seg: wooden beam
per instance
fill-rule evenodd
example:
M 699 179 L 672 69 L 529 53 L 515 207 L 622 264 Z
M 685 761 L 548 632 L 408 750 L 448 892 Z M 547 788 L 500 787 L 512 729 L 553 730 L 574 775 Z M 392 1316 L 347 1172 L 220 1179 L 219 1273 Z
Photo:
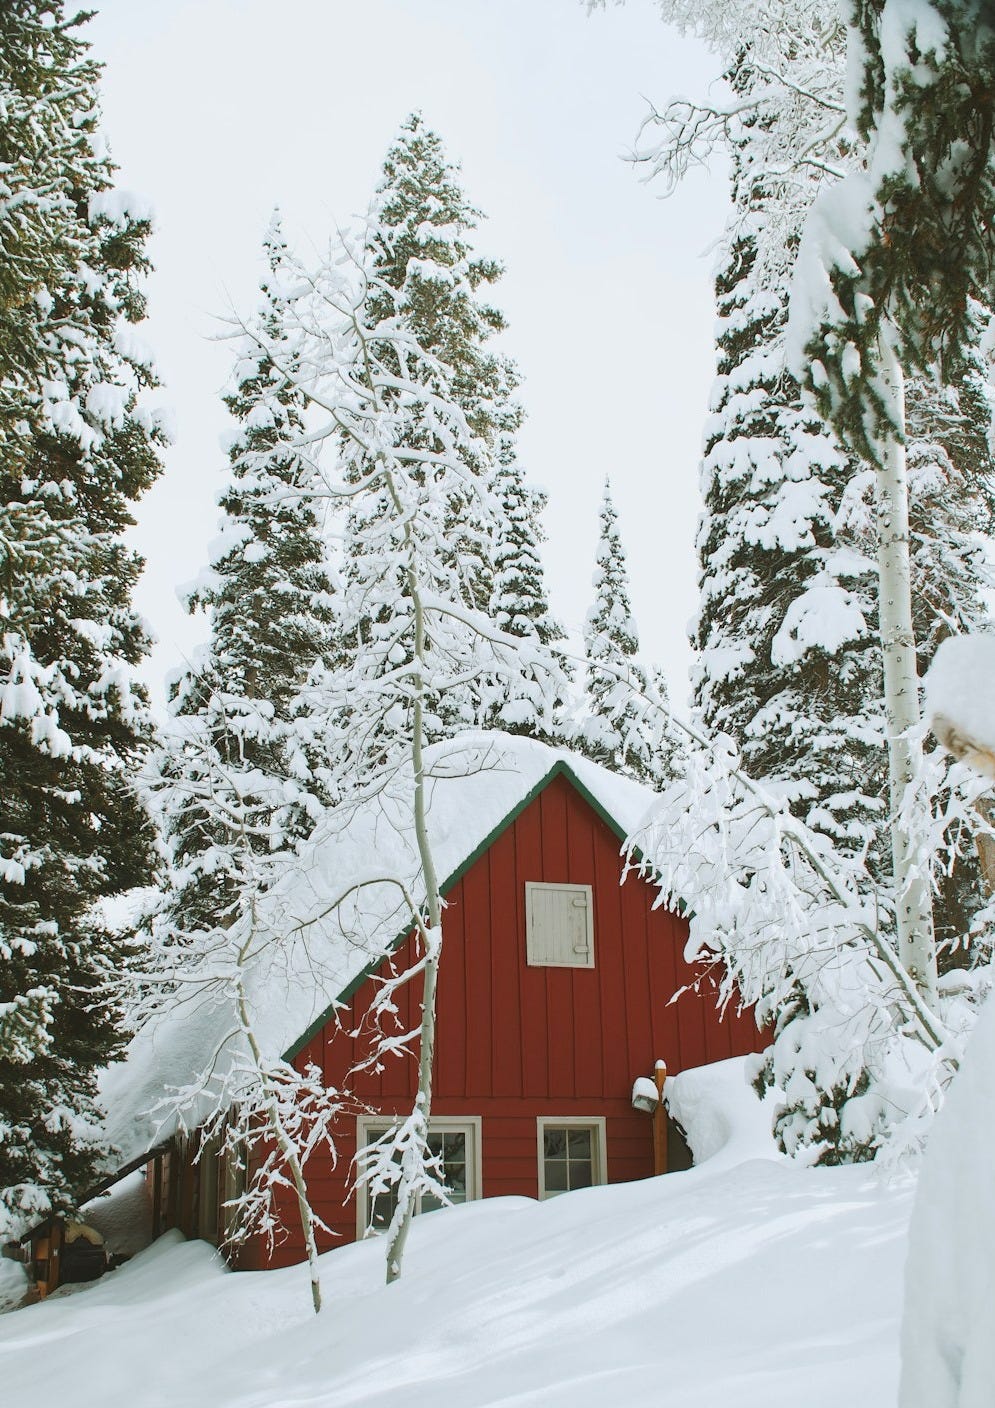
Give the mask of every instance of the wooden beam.
M 667 1114 L 663 1099 L 665 1085 L 667 1077 L 667 1067 L 663 1061 L 657 1061 L 654 1072 L 654 1078 L 658 1094 L 658 1103 L 653 1116 L 654 1162 L 654 1175 L 660 1175 L 667 1172 Z

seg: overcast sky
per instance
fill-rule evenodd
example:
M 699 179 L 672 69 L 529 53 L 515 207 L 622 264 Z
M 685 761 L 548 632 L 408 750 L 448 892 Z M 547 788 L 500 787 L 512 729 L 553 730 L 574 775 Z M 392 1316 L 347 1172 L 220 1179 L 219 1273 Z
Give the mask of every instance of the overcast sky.
M 157 214 L 146 335 L 156 352 L 164 385 L 159 398 L 175 412 L 176 438 L 162 481 L 142 504 L 136 541 L 149 562 L 137 602 L 160 640 L 147 674 L 160 701 L 163 677 L 205 634 L 205 623 L 184 617 L 174 591 L 203 567 L 218 518 L 215 502 L 227 463 L 220 441 L 230 425 L 218 395 L 230 371 L 231 349 L 217 339 L 219 316 L 255 306 L 262 233 L 274 204 L 280 205 L 290 241 L 306 251 L 367 204 L 392 135 L 416 106 L 459 161 L 468 195 L 486 214 L 476 245 L 508 268 L 494 295 L 511 321 L 504 348 L 519 363 L 527 422 L 519 443 L 528 473 L 550 494 L 545 555 L 554 608 L 567 627 L 579 630 L 590 601 L 598 506 L 605 473 L 611 476 L 633 583 L 633 603 L 646 657 L 664 664 L 676 703 L 684 703 L 689 657 L 685 627 L 695 608 L 694 525 L 699 508 L 697 466 L 714 362 L 711 272 L 728 201 L 724 171 L 697 174 L 679 194 L 665 202 L 626 160 L 650 99 L 659 106 L 676 93 L 701 96 L 714 77 L 714 61 L 660 22 L 652 0 L 635 0 L 589 17 L 577 0 L 286 0 L 94 0 L 100 10 L 86 31 L 104 70 L 103 119 L 123 186 L 149 197 Z

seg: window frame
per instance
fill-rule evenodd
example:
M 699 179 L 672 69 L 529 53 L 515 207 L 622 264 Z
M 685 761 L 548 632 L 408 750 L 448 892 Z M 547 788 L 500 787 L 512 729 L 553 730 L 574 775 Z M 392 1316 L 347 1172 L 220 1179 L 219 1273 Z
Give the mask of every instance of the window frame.
M 536 881 L 525 881 L 525 912 L 526 958 L 527 966 L 532 967 L 589 970 L 595 969 L 594 897 L 592 884 Z M 535 957 L 533 947 L 532 894 L 537 891 L 582 892 L 586 895 L 587 947 L 586 959 L 575 953 L 571 962 L 553 962 Z
M 429 1121 L 429 1134 L 463 1133 L 468 1136 L 468 1148 L 466 1161 L 467 1177 L 467 1194 L 465 1203 L 482 1199 L 482 1117 L 477 1115 L 431 1117 Z M 363 1182 L 356 1190 L 356 1214 L 357 1240 L 381 1234 L 369 1226 L 369 1185 Z M 356 1124 L 356 1153 L 371 1143 L 370 1131 L 391 1126 L 392 1115 L 359 1115 Z M 414 1215 L 421 1214 L 420 1197 Z
M 592 1186 L 607 1186 L 607 1155 L 606 1120 L 605 1116 L 543 1115 L 537 1117 L 537 1154 L 538 1196 L 540 1201 L 545 1201 L 551 1196 L 562 1196 L 564 1192 L 583 1191 L 579 1189 L 547 1191 L 545 1187 L 545 1155 L 544 1138 L 547 1128 L 571 1130 L 586 1130 L 592 1133 Z

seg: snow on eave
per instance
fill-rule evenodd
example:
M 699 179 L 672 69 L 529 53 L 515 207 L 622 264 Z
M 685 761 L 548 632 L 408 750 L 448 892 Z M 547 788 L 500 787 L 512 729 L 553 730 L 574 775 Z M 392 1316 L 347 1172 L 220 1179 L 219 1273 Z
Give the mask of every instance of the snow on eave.
M 387 790 L 358 809 L 331 809 L 265 897 L 265 922 L 279 943 L 260 943 L 258 956 L 246 978 L 256 1036 L 267 1058 L 294 1057 L 412 928 L 398 880 L 419 904 L 424 897 L 412 820 L 413 787 L 409 768 Z M 655 799 L 651 789 L 567 750 L 501 732 L 465 734 L 426 750 L 429 837 L 446 892 L 556 776 L 564 775 L 619 837 L 620 852 L 625 838 L 639 830 Z M 122 1163 L 205 1118 L 241 1038 L 230 1001 L 201 996 L 136 1035 L 123 1062 L 104 1073 L 101 1089 L 108 1115 L 106 1132 Z M 212 1083 L 192 1097 L 182 1116 L 163 1097 L 196 1081 L 210 1065 L 215 1074 Z

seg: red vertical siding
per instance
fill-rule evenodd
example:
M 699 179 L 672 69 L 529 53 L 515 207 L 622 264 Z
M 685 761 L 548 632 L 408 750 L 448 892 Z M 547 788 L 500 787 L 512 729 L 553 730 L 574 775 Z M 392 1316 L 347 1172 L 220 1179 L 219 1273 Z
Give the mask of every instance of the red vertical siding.
M 669 1000 L 697 975 L 683 958 L 688 926 L 682 918 L 654 907 L 656 888 L 633 875 L 620 887 L 619 840 L 566 778 L 557 775 L 447 894 L 438 1006 L 437 1057 L 433 1110 L 437 1116 L 481 1116 L 483 1195 L 537 1195 L 536 1119 L 540 1115 L 606 1116 L 609 1182 L 652 1174 L 651 1120 L 630 1108 L 631 1082 L 663 1058 L 672 1072 L 763 1047 L 750 1014 L 718 1016 L 710 983 Z M 594 969 L 529 968 L 526 961 L 524 886 L 527 881 L 592 884 L 595 904 Z M 331 1022 L 296 1059 L 321 1062 L 327 1083 L 349 1088 L 364 1106 L 387 1113 L 409 1109 L 417 1082 L 414 1058 L 392 1059 L 383 1072 L 350 1077 L 358 1046 L 347 1034 L 363 1019 L 375 987 L 370 980 L 354 996 L 338 1028 Z M 344 1241 L 355 1236 L 355 1207 L 349 1196 L 350 1163 L 355 1152 L 355 1117 L 342 1120 L 338 1165 L 308 1169 L 320 1215 Z M 419 1016 L 420 983 L 414 981 L 399 995 L 400 1025 L 412 1030 Z M 283 1264 L 301 1257 L 300 1237 L 292 1236 L 270 1257 L 270 1264 Z M 410 959 L 410 939 L 397 959 Z M 252 1264 L 266 1260 L 260 1250 Z

